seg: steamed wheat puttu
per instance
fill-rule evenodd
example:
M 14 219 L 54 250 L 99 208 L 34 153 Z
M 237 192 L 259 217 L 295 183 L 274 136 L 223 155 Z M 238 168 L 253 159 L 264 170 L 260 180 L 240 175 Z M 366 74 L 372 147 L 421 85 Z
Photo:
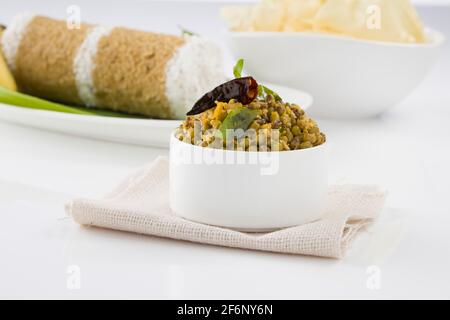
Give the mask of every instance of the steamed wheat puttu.
M 20 91 L 39 97 L 64 103 L 93 107 L 163 119 L 181 119 L 202 94 L 225 80 L 220 49 L 210 42 L 197 36 L 186 36 L 182 37 L 134 30 L 120 27 L 113 28 L 87 24 L 82 24 L 79 29 L 68 29 L 66 22 L 30 14 L 23 14 L 15 17 L 6 30 L 1 40 L 1 45 L 8 64 L 17 82 Z

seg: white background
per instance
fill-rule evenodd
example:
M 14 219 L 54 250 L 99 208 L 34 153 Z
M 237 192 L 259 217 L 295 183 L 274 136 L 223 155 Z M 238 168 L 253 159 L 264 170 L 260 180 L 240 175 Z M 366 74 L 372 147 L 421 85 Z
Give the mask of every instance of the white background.
M 345 259 L 341 261 L 253 252 L 200 245 L 104 230 L 83 228 L 64 217 L 63 205 L 75 197 L 100 197 L 129 173 L 168 151 L 95 141 L 24 128 L 0 122 L 0 298 L 315 298 L 450 298 L 450 206 L 449 202 L 450 178 L 450 71 L 449 48 L 447 43 L 441 60 L 420 87 L 398 106 L 379 118 L 353 122 L 341 122 L 319 119 L 320 124 L 333 144 L 330 181 L 381 185 L 390 191 L 386 209 L 377 225 L 357 241 Z M 120 1 L 93 0 L 55 1 L 9 1 L 0 12 L 0 22 L 7 22 L 13 14 L 23 11 L 35 11 L 62 18 L 69 4 L 79 4 L 85 21 L 178 33 L 179 24 L 210 37 L 220 44 L 223 27 L 217 18 L 218 3 L 173 3 L 136 0 Z M 450 9 L 420 7 L 419 11 L 426 23 L 450 36 Z M 381 287 L 375 291 L 367 287 L 367 268 L 375 264 L 381 269 Z M 73 290 L 67 287 L 67 268 L 72 265 L 79 266 L 81 273 L 81 289 Z

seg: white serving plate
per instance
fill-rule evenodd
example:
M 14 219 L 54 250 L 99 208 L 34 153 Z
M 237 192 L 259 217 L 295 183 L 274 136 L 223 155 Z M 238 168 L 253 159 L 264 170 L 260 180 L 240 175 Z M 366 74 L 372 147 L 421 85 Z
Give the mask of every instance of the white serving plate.
M 12 123 L 25 126 L 88 138 L 123 143 L 156 147 L 168 148 L 172 131 L 180 125 L 181 121 L 175 120 L 139 119 L 78 115 L 51 111 L 39 110 L 24 108 L 0 103 L 0 119 Z M 313 99 L 308 93 L 271 84 L 265 84 L 279 93 L 287 102 L 296 103 L 307 109 L 312 105 Z
M 394 106 L 407 96 L 420 84 L 439 57 L 445 38 L 438 30 L 426 29 L 427 42 L 422 44 L 406 44 L 361 40 L 348 37 L 317 33 L 238 32 L 226 32 L 226 41 L 234 56 L 245 59 L 245 71 L 259 79 L 295 88 L 305 89 L 313 95 L 315 100 L 313 116 L 342 119 L 372 117 L 377 115 Z

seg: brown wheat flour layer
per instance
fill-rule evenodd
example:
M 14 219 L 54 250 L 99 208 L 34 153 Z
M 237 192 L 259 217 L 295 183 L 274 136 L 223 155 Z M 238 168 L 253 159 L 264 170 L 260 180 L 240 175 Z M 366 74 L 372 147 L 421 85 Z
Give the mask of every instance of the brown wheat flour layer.
M 119 111 L 145 115 L 158 118 L 170 118 L 174 117 L 171 110 L 169 102 L 166 96 L 166 66 L 178 48 L 185 43 L 182 37 L 138 31 L 122 28 L 115 28 L 106 36 L 101 39 L 98 44 L 93 77 L 97 106 L 110 108 L 114 110 Z
M 89 26 L 84 24 L 80 29 L 75 29 L 69 30 L 64 21 L 59 21 L 36 15 L 28 25 L 18 48 L 15 59 L 15 63 L 16 67 L 13 71 L 14 76 L 17 81 L 20 91 L 40 97 L 58 101 L 76 104 L 83 104 L 83 102 L 79 97 L 73 67 L 73 61 L 78 49 L 85 38 L 86 32 Z
M 68 29 L 66 22 L 28 14 L 16 16 L 3 34 L 1 42 L 5 57 L 19 85 L 21 91 L 40 97 L 69 104 L 75 104 L 165 119 L 182 119 L 195 102 L 206 92 L 225 81 L 220 49 L 208 41 L 196 36 L 181 37 L 127 29 L 82 24 L 80 29 Z

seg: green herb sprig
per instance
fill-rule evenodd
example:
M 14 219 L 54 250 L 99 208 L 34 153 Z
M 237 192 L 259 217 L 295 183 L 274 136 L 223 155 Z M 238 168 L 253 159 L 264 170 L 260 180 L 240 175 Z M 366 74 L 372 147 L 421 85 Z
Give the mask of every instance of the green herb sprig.
M 240 78 L 242 77 L 242 73 L 244 65 L 244 59 L 240 58 L 236 63 L 233 69 L 233 73 L 235 77 L 236 78 Z
M 252 122 L 257 118 L 258 112 L 254 110 L 247 108 L 240 107 L 232 110 L 227 116 L 222 123 L 220 129 L 221 134 L 222 132 L 222 136 L 226 141 L 227 135 L 227 130 L 236 130 L 238 129 L 247 130 Z
M 182 26 L 178 26 L 181 31 L 181 35 L 184 36 L 198 36 L 198 34 L 185 28 Z

